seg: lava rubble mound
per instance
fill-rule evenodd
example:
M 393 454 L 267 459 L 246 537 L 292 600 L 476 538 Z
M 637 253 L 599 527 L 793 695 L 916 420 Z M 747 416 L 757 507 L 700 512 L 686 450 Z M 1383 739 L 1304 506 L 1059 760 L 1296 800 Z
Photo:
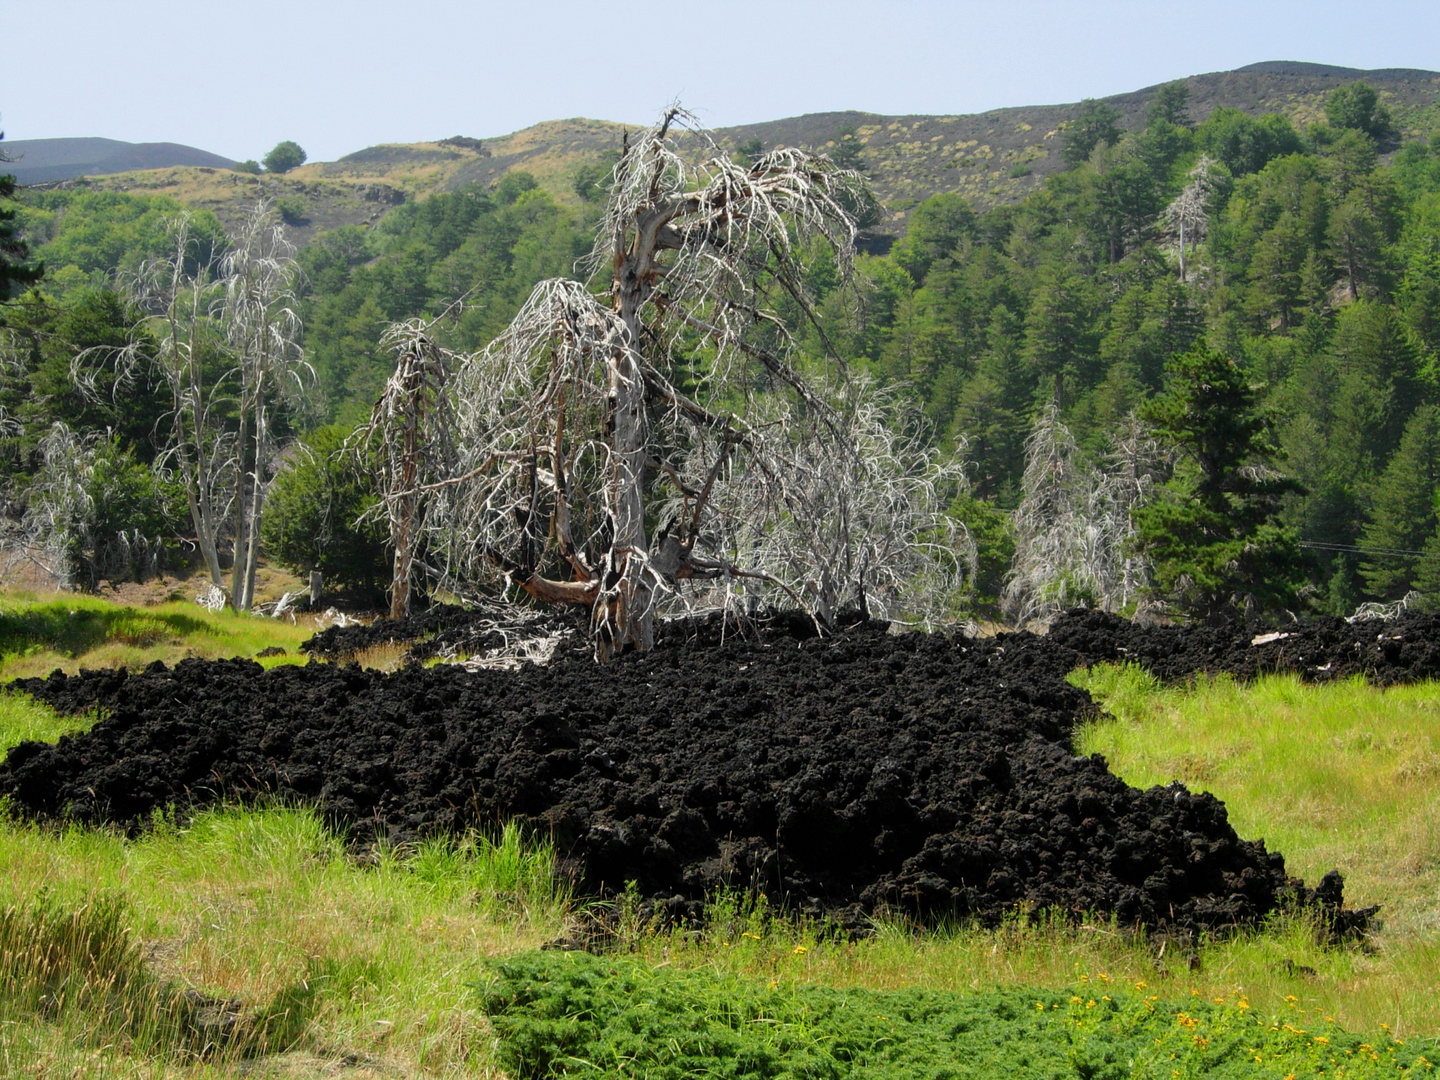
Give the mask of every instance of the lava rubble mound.
M 888 633 L 883 624 L 857 624 L 828 639 L 816 638 L 803 620 L 778 620 L 759 633 L 722 638 L 713 624 L 670 631 L 654 651 L 600 667 L 574 646 L 549 665 L 511 672 L 411 666 L 390 675 L 324 663 L 263 669 L 253 662 L 188 660 L 135 673 L 91 672 L 11 683 L 65 713 L 100 708 L 101 718 L 89 732 L 49 744 L 21 743 L 0 764 L 0 794 L 26 817 L 140 828 L 162 806 L 197 807 L 221 800 L 310 802 L 357 843 L 406 840 L 518 820 L 553 838 L 578 889 L 589 895 L 620 891 L 631 881 L 662 912 L 693 917 L 717 888 L 756 888 L 792 909 L 855 924 L 879 909 L 898 910 L 925 921 L 956 915 L 993 923 L 1017 907 L 1112 915 L 1123 924 L 1191 931 L 1252 922 L 1287 902 L 1310 903 L 1353 929 L 1370 913 L 1342 913 L 1338 874 L 1311 891 L 1286 874 L 1282 856 L 1235 835 L 1220 801 L 1177 785 L 1136 790 L 1111 773 L 1102 757 L 1074 757 L 1069 733 L 1094 705 L 1064 677 L 1082 663 L 1130 657 L 1173 675 L 1194 657 L 1248 656 L 1205 638 L 1187 653 L 1185 632 L 1172 636 L 1094 613 L 1060 619 L 1047 638 L 1024 633 L 985 639 Z

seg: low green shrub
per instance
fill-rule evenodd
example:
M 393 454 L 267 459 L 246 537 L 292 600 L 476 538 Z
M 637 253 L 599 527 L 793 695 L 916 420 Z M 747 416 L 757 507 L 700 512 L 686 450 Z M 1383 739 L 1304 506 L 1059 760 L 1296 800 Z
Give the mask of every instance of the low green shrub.
M 1320 1075 L 1415 1077 L 1431 1075 L 1434 1046 L 1384 1037 L 1367 1042 L 1319 1016 L 1306 1016 L 1294 1001 L 1284 1016 L 1261 1017 L 1243 996 L 1177 1005 L 1160 1002 L 1142 982 L 1126 987 L 1088 981 L 1078 993 L 1013 989 L 968 993 L 916 990 L 875 991 L 747 981 L 706 969 L 681 970 L 640 960 L 575 953 L 529 953 L 496 963 L 479 989 L 499 1042 L 499 1063 L 513 1077 L 528 1080 L 568 1075 L 665 1080 L 695 1077 L 822 1078 L 870 1077 L 897 1080 L 952 1078 L 1077 1077 L 1092 1080 L 1313 1076 Z

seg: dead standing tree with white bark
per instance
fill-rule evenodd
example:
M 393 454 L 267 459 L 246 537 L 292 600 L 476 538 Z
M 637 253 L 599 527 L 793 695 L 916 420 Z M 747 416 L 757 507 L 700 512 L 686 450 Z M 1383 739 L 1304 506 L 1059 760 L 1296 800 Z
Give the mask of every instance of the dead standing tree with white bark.
M 298 274 L 293 245 L 286 239 L 284 227 L 266 203 L 258 203 L 232 239 L 233 246 L 222 262 L 224 301 L 220 317 L 230 350 L 238 389 L 238 451 L 231 599 L 236 610 L 247 611 L 253 606 L 266 480 L 274 448 L 273 419 L 278 407 L 298 408 L 307 383 L 314 377 L 299 345 L 301 322 L 296 311 L 294 285 Z
M 213 313 L 223 302 L 224 289 L 218 278 L 218 259 L 191 233 L 189 212 L 182 212 L 168 221 L 170 247 L 166 253 L 143 264 L 131 285 L 128 299 L 147 316 L 142 323 L 148 334 L 136 334 L 125 348 L 86 350 L 72 361 L 71 378 L 82 394 L 94 398 L 99 395 L 96 376 L 103 367 L 113 370 L 112 394 L 116 397 L 155 385 L 169 396 L 169 408 L 156 433 L 157 467 L 174 469 L 184 488 L 197 543 L 213 586 L 224 589 L 218 550 L 234 492 L 237 467 L 235 435 L 222 420 L 231 407 L 231 379 L 218 359 L 224 351 L 223 336 L 214 324 Z
M 1147 563 L 1131 550 L 1134 531 L 1131 513 L 1149 496 L 1156 476 L 1169 467 L 1161 448 L 1133 413 L 1114 433 L 1104 468 L 1089 466 L 1053 402 L 1042 411 L 1026 444 L 1026 467 L 1022 481 L 1022 498 L 1010 521 L 1017 548 L 1001 603 L 1006 615 L 1017 625 L 1048 618 L 1077 603 L 1089 603 L 1105 611 L 1116 611 L 1135 601 L 1148 579 Z
M 773 485 L 731 469 L 713 486 L 707 517 L 707 548 L 724 552 L 724 565 L 746 565 L 787 583 L 788 591 L 827 626 L 846 607 L 907 624 L 929 626 L 961 609 L 966 574 L 975 568 L 976 547 L 964 526 L 943 511 L 968 484 L 959 454 L 944 453 L 933 444 L 931 429 L 916 404 L 898 392 L 884 392 L 862 378 L 825 388 L 828 408 L 823 415 L 785 414 L 779 401 L 752 419 L 762 431 L 784 431 L 785 438 L 768 440 Z M 719 453 L 714 438 L 698 441 L 686 472 L 697 477 Z M 754 598 L 744 578 L 724 582 L 723 603 Z M 687 509 L 676 504 L 665 521 Z
M 1187 279 L 1186 247 L 1188 242 L 1192 250 L 1204 238 L 1208 222 L 1211 203 L 1218 183 L 1213 159 L 1203 154 L 1188 174 L 1188 182 L 1177 197 L 1168 205 L 1162 215 L 1164 223 L 1176 234 L 1179 259 L 1179 278 L 1183 284 Z
M 382 498 L 375 510 L 383 513 L 389 525 L 391 545 L 394 551 L 391 590 L 391 618 L 407 616 L 414 591 L 418 549 L 422 540 L 428 493 L 454 475 L 455 452 L 453 399 L 445 393 L 459 359 L 434 341 L 430 324 L 412 321 L 391 326 L 381 343 L 397 353 L 397 366 L 372 412 L 370 423 L 357 430 L 352 444 L 364 461 L 373 461 L 377 469 L 377 488 Z
M 825 532 L 809 515 L 845 510 L 845 498 L 817 499 L 800 463 L 839 459 L 851 464 L 865 450 L 855 438 L 858 412 L 845 413 L 843 378 L 813 379 L 792 362 L 787 331 L 769 301 L 782 294 L 807 318 L 812 310 L 802 284 L 801 254 L 823 242 L 848 276 L 857 228 L 850 209 L 864 198 L 858 177 L 811 153 L 782 148 L 741 166 L 720 151 L 684 112 L 674 109 L 627 146 L 615 170 L 610 202 L 586 270 L 609 275 L 609 297 L 597 297 L 579 280 L 542 281 L 502 336 L 462 365 L 453 382 L 458 452 L 450 478 L 428 483 L 425 527 L 446 589 L 463 595 L 478 582 L 500 574 L 536 600 L 586 607 L 601 659 L 625 648 L 649 649 L 657 607 L 694 583 L 713 591 L 741 582 L 776 587 L 816 612 L 865 597 L 864 577 L 889 553 L 866 545 L 860 522 L 841 523 L 842 541 L 811 546 L 806 567 L 787 565 L 775 536 Z M 938 505 L 925 505 L 894 536 L 939 536 Z M 673 143 L 682 131 L 710 156 L 696 169 Z M 847 466 L 824 474 L 831 487 L 857 482 L 863 471 Z M 944 482 L 926 474 L 920 480 L 938 493 Z M 757 516 L 736 527 L 740 507 Z
M 118 444 L 114 437 L 96 432 L 80 434 L 56 420 L 39 439 L 36 446 L 40 465 L 23 496 L 26 506 L 21 519 L 0 522 L 0 580 L 21 561 L 33 564 L 61 588 L 96 588 L 102 576 L 120 572 L 136 578 L 155 570 L 164 545 L 161 536 L 149 535 L 134 524 L 116 520 L 115 510 L 134 500 L 136 494 L 124 470 L 116 468 Z
M 311 371 L 299 346 L 300 323 L 294 308 L 293 286 L 298 270 L 282 226 L 262 201 L 230 239 L 231 251 L 220 260 L 193 236 L 187 211 L 168 221 L 171 244 L 166 254 L 145 262 L 132 284 L 129 298 L 146 316 L 128 346 L 84 351 L 72 361 L 71 376 L 82 395 L 98 397 L 100 371 L 111 371 L 113 399 L 146 387 L 168 393 L 170 407 L 155 432 L 157 467 L 174 471 L 183 485 L 198 546 L 214 587 L 225 589 L 219 551 L 228 527 L 235 547 L 229 601 L 241 611 L 252 605 L 267 468 L 273 455 L 275 410 L 297 406 Z M 230 426 L 230 416 L 238 415 L 238 427 Z

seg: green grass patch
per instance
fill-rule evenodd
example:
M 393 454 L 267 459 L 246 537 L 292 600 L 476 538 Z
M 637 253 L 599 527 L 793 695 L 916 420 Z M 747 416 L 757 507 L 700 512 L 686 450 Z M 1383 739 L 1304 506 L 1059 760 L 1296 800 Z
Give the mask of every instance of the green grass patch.
M 883 1077 L 898 1080 L 1034 1077 L 1125 1078 L 1349 1076 L 1354 1078 L 1430 1076 L 1434 1045 L 1377 1037 L 1365 1040 L 1303 1011 L 1295 1000 L 1273 1014 L 1259 1015 L 1246 996 L 1168 1004 L 1138 988 L 1090 982 L 1059 991 L 1007 990 L 960 993 L 929 990 L 873 991 L 747 980 L 709 969 L 680 970 L 631 958 L 596 957 L 578 953 L 533 953 L 496 963 L 478 990 L 499 1039 L 501 1065 L 517 1080 L 572 1075 L 679 1080 L 692 1077 L 812 1078 Z
M 96 597 L 70 593 L 57 600 L 10 592 L 0 595 L 0 680 L 47 674 L 57 668 L 73 673 L 81 668 L 140 667 L 159 659 L 171 664 L 187 657 L 252 657 L 267 647 L 278 646 L 287 650 L 284 656 L 263 658 L 264 664 L 305 662 L 297 646 L 316 631 L 310 618 L 296 623 L 229 611 L 210 613 L 194 604 L 176 602 L 142 608 L 121 605 Z
M 1247 685 L 1228 678 L 1202 679 L 1189 686 L 1162 687 L 1136 666 L 1101 666 L 1072 678 L 1096 697 L 1108 714 L 1076 732 L 1076 753 L 1100 753 L 1126 782 L 1143 787 L 1178 780 L 1223 799 L 1238 833 L 1284 853 L 1289 871 L 1313 882 L 1332 867 L 1345 873 L 1347 900 L 1354 905 L 1382 904 L 1389 933 L 1440 937 L 1440 684 L 1430 682 L 1379 690 L 1358 679 L 1330 685 L 1306 685 L 1294 676 L 1269 676 Z
M 220 808 L 182 824 L 163 817 L 134 841 L 103 830 L 49 829 L 0 820 L 0 912 L 10 911 L 13 931 L 0 950 L 12 965 L 14 998 L 0 1000 L 0 1075 L 191 1075 L 261 1054 L 305 1076 L 363 1061 L 386 1073 L 484 1070 L 490 1061 L 491 1037 L 466 988 L 486 959 L 535 946 L 559 934 L 569 898 L 553 879 L 554 853 L 510 828 L 499 835 L 384 849 L 359 859 L 310 810 Z M 216 1002 L 231 1003 L 236 1035 L 214 1047 Z M 61 1011 L 46 1004 L 57 973 L 68 989 Z M 58 937 L 76 943 L 58 951 L 26 944 Z
M 872 935 L 858 941 L 838 938 L 823 927 L 780 919 L 759 906 L 743 911 L 723 899 L 708 910 L 704 927 L 661 931 L 620 921 L 615 948 L 647 958 L 651 964 L 720 971 L 745 979 L 826 986 L 838 989 L 983 991 L 1001 988 L 1065 988 L 1089 983 L 1126 987 L 1145 984 L 1146 992 L 1171 1005 L 1243 995 L 1259 1012 L 1277 1013 L 1293 1006 L 1354 1032 L 1430 1037 L 1440 1034 L 1440 940 L 1419 934 L 1385 940 L 1379 949 L 1359 943 L 1344 947 L 1324 946 L 1318 927 L 1305 917 L 1279 914 L 1263 925 L 1216 937 L 1180 941 L 1128 933 L 1100 918 L 1076 924 L 1066 915 L 1018 914 L 995 930 L 966 924 L 925 931 L 899 922 L 879 922 Z
M 70 910 L 45 894 L 0 911 L 0 1006 L 7 1017 L 61 1029 L 68 1042 L 97 1047 L 122 1038 L 132 1052 L 160 1059 L 237 1059 L 287 1050 L 304 1035 L 321 985 L 314 977 L 285 988 L 261 1009 L 246 1008 L 242 1002 L 209 998 L 181 985 L 156 978 L 127 926 L 127 906 L 122 897 L 101 893 Z
M 0 692 L 0 756 L 22 741 L 54 742 L 64 734 L 86 730 L 94 724 L 94 716 L 61 716 L 49 707 L 21 694 Z

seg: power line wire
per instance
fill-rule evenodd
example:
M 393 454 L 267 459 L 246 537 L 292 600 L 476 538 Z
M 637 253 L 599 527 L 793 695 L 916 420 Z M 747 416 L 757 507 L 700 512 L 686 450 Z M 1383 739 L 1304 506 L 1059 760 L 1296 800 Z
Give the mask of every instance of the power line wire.
M 1301 541 L 1299 547 L 1324 551 L 1373 555 L 1423 556 L 1434 553 L 1418 550 L 1381 548 L 1366 548 L 1350 545 L 1323 542 Z

